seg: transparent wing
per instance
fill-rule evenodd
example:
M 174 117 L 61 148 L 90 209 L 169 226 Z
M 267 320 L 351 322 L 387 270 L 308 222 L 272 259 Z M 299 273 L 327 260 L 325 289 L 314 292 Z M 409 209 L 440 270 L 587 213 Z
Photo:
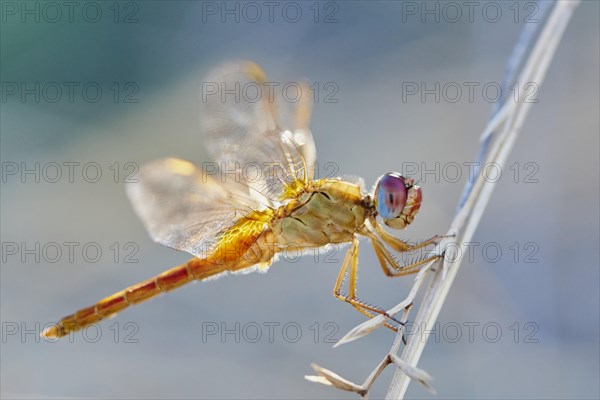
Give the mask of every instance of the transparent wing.
M 313 166 L 316 160 L 315 146 L 308 125 L 310 117 L 310 91 L 306 85 L 297 85 L 304 94 L 293 97 L 298 99 L 295 112 L 282 114 L 287 116 L 292 115 L 287 126 L 282 126 L 279 116 L 279 111 L 292 105 L 279 100 L 277 95 L 283 89 L 276 82 L 268 82 L 264 73 L 258 65 L 250 62 L 240 62 L 225 65 L 212 72 L 203 83 L 203 108 L 202 125 L 207 151 L 220 168 L 230 176 L 233 172 L 239 180 L 247 186 L 251 195 L 265 203 L 276 205 L 285 199 L 290 187 L 297 187 L 297 182 L 306 182 L 312 178 L 314 173 Z
M 223 183 L 206 174 L 187 161 L 174 158 L 168 158 L 149 163 L 141 167 L 137 177 L 138 182 L 126 184 L 127 194 L 136 212 L 153 240 L 170 247 L 190 253 L 202 259 L 214 246 L 225 231 L 241 218 L 259 207 L 259 204 L 234 185 Z

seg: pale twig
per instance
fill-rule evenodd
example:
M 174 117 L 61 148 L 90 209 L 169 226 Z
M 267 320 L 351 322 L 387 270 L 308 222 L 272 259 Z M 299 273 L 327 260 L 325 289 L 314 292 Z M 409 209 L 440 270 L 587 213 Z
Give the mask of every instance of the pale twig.
M 451 257 L 445 257 L 442 270 L 436 271 L 415 319 L 415 324 L 420 327 L 420 337 L 414 337 L 403 350 L 401 359 L 409 365 L 416 366 L 426 344 L 428 334 L 435 322 L 461 264 L 459 259 L 450 266 Z M 525 62 L 517 82 L 541 84 L 553 55 L 574 10 L 578 3 L 577 1 L 560 1 L 554 6 Z M 493 191 L 494 185 L 491 181 L 483 179 L 483 175 L 479 174 L 472 190 L 465 202 L 463 208 L 459 210 L 450 228 L 451 232 L 459 232 L 466 223 L 458 244 L 462 244 L 470 241 Z M 486 157 L 486 162 L 496 162 L 502 169 L 532 103 L 525 102 L 523 92 L 516 101 L 507 101 L 504 106 L 510 108 L 505 121 Z M 386 397 L 393 400 L 403 398 L 411 378 L 398 368 L 395 373 Z M 392 352 L 396 354 L 397 348 L 392 348 Z M 444 277 L 445 270 L 448 274 Z
M 354 392 L 363 397 L 367 395 L 370 388 L 377 378 L 389 364 L 394 364 L 408 376 L 412 379 L 417 381 L 422 384 L 425 388 L 433 394 L 435 394 L 435 390 L 429 385 L 432 378 L 428 373 L 420 369 L 407 364 L 395 354 L 388 354 L 378 365 L 372 372 L 362 385 L 356 384 L 346 379 L 331 371 L 321 367 L 316 364 L 311 365 L 314 371 L 320 375 L 308 375 L 304 378 L 309 381 L 335 387 L 341 390 Z
M 364 396 L 384 368 L 391 363 L 398 366 L 389 388 L 386 399 L 403 399 L 411 379 L 419 381 L 429 389 L 429 375 L 416 367 L 427 341 L 428 335 L 431 331 L 459 269 L 462 260 L 456 258 L 457 249 L 472 238 L 495 185 L 478 172 L 474 181 L 466 184 L 456 215 L 447 234 L 430 254 L 440 254 L 445 251 L 442 266 L 435 271 L 415 317 L 414 325 L 419 327 L 418 334 L 410 339 L 399 358 L 396 354 L 402 342 L 404 327 L 399 330 L 389 353 L 362 385 L 352 384 L 330 371 L 319 368 L 320 377 L 316 379 L 346 390 L 354 391 Z M 507 87 L 517 74 L 517 67 L 522 66 L 517 83 L 541 84 L 553 55 L 578 1 L 561 1 L 554 3 L 538 2 L 542 14 L 550 13 L 535 30 L 528 26 L 524 29 L 507 65 L 507 70 L 503 83 Z M 532 103 L 524 101 L 525 91 L 520 91 L 518 98 L 513 101 L 504 100 L 502 105 L 496 107 L 481 137 L 481 145 L 477 159 L 480 166 L 495 162 L 499 169 L 503 167 Z M 393 315 L 404 310 L 402 322 L 407 320 L 409 309 L 434 261 L 420 271 L 407 298 L 386 313 Z M 358 325 L 342 338 L 337 345 L 355 340 L 371 332 L 385 323 L 386 317 L 378 316 Z

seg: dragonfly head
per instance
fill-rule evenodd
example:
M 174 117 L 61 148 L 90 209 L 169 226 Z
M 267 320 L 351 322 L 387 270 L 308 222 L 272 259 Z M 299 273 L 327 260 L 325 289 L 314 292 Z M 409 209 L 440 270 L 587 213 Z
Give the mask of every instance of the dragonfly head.
M 385 224 L 394 229 L 404 229 L 413 221 L 420 208 L 422 197 L 422 192 L 420 187 L 414 185 L 414 180 L 410 178 L 406 178 L 398 173 L 392 172 L 384 175 L 377 181 L 374 193 L 374 201 L 377 212 L 382 218 Z

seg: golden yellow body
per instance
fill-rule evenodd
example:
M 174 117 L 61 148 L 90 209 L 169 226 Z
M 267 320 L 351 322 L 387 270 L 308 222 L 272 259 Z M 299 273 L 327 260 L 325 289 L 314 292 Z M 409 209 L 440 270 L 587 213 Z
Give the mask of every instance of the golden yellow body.
M 281 244 L 288 248 L 320 247 L 332 243 L 338 243 L 351 242 L 357 231 L 363 227 L 368 214 L 369 199 L 361 191 L 360 186 L 344 181 L 331 179 L 325 179 L 311 182 L 307 191 L 297 198 L 276 211 L 278 216 L 268 223 L 276 242 Z
M 421 205 L 421 190 L 412 180 L 397 173 L 389 173 L 381 177 L 373 194 L 365 194 L 359 185 L 339 179 L 314 179 L 316 152 L 309 124 L 312 98 L 310 88 L 302 84 L 303 96 L 298 103 L 289 127 L 282 127 L 277 112 L 282 108 L 269 96 L 264 72 L 254 63 L 224 65 L 206 80 L 212 82 L 221 82 L 223 87 L 234 87 L 252 84 L 262 88 L 260 101 L 223 102 L 219 96 L 207 100 L 202 121 L 210 155 L 225 176 L 214 176 L 215 170 L 198 169 L 192 162 L 173 158 L 160 160 L 141 166 L 136 182 L 127 185 L 128 195 L 137 213 L 153 240 L 175 249 L 191 253 L 194 258 L 159 275 L 120 291 L 61 319 L 41 334 L 49 338 L 61 337 L 114 315 L 133 304 L 137 304 L 195 280 L 205 280 L 226 272 L 246 271 L 256 267 L 264 269 L 270 265 L 277 253 L 321 247 L 330 244 L 351 243 L 334 287 L 334 295 L 368 316 L 386 313 L 380 308 L 369 305 L 356 297 L 356 278 L 358 266 L 358 235 L 369 237 L 386 276 L 400 276 L 416 272 L 429 258 L 401 267 L 386 246 L 400 252 L 418 248 L 435 242 L 439 238 L 434 237 L 417 245 L 410 245 L 387 233 L 377 222 L 378 215 L 390 228 L 403 229 L 412 222 Z M 349 274 L 347 295 L 340 294 L 345 275 Z M 253 180 L 243 173 L 250 165 L 257 174 Z M 235 176 L 233 180 L 225 179 L 232 170 Z

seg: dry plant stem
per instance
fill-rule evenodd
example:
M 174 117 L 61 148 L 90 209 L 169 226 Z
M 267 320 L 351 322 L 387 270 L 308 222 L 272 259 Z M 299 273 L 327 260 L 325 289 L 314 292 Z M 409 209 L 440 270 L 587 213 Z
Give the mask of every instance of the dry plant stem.
M 524 24 L 516 44 L 513 49 L 506 65 L 504 77 L 501 86 L 500 100 L 494 104 L 488 125 L 488 128 L 497 126 L 491 121 L 497 118 L 503 118 L 503 115 L 499 112 L 506 101 L 506 93 L 510 93 L 510 85 L 515 81 L 518 70 L 522 65 L 527 51 L 531 47 L 535 37 L 539 32 L 538 23 L 528 23 Z M 488 131 L 487 136 L 483 135 L 478 153 L 476 159 L 475 171 L 472 176 L 477 176 L 480 172 L 481 165 L 483 162 L 487 153 L 492 136 Z M 537 3 L 538 7 L 536 14 L 538 21 L 546 19 L 554 3 L 551 1 L 542 1 Z M 474 180 L 469 180 L 465 186 L 458 205 L 457 212 L 463 207 L 473 188 Z
M 461 260 L 456 258 L 457 250 L 470 241 L 493 191 L 494 184 L 484 179 L 483 174 L 477 172 L 475 181 L 466 184 L 456 215 L 447 234 L 429 255 L 446 253 L 441 268 L 437 268 L 433 274 L 429 274 L 432 265 L 440 260 L 430 261 L 419 271 L 409 294 L 401 303 L 386 312 L 392 316 L 403 310 L 401 321 L 406 322 L 414 300 L 427 275 L 432 275 L 428 288 L 422 300 L 413 325 L 420 327 L 417 334 L 412 336 L 399 358 L 396 354 L 402 343 L 404 325 L 399 329 L 389 353 L 362 385 L 357 385 L 330 371 L 317 367 L 318 377 L 306 377 L 311 380 L 335 386 L 340 389 L 353 391 L 365 397 L 373 383 L 385 367 L 391 363 L 398 366 L 391 383 L 386 398 L 391 399 L 403 399 L 411 379 L 419 382 L 429 389 L 429 375 L 416 367 L 433 326 L 459 269 Z M 579 0 L 552 2 L 538 1 L 540 15 L 547 16 L 536 28 L 525 26 L 507 64 L 507 69 L 502 86 L 506 89 L 517 75 L 517 68 L 522 67 L 516 83 L 520 84 L 529 83 L 541 84 L 553 55 L 572 14 Z M 532 103 L 524 103 L 525 91 L 521 91 L 519 98 L 496 106 L 482 135 L 477 160 L 481 166 L 492 162 L 502 169 Z M 338 341 L 337 346 L 357 339 L 381 327 L 386 321 L 386 316 L 378 315 L 354 328 Z
M 304 376 L 309 381 L 319 383 L 334 387 L 341 390 L 354 392 L 360 395 L 361 397 L 366 398 L 371 387 L 378 377 L 389 364 L 395 364 L 414 380 L 420 383 L 434 395 L 436 391 L 431 387 L 429 383 L 432 379 L 430 375 L 424 371 L 406 364 L 400 358 L 394 354 L 387 354 L 385 357 L 372 372 L 362 385 L 358 385 L 340 376 L 333 372 L 313 363 L 311 366 L 318 375 Z
M 412 337 L 402 353 L 401 360 L 408 365 L 416 366 L 423 351 L 428 337 L 427 332 L 431 331 L 460 266 L 461 260 L 452 261 L 456 247 L 452 246 L 447 250 L 442 269 L 436 270 L 418 311 L 414 324 L 419 327 L 419 334 Z M 557 46 L 578 1 L 560 1 L 555 5 L 527 59 L 517 83 L 533 82 L 540 85 Z M 498 128 L 486 129 L 487 133 L 483 139 L 484 144 L 491 133 L 495 136 L 493 144 L 487 153 L 486 163 L 496 162 L 502 169 L 532 103 L 523 102 L 523 93 L 516 102 L 508 101 L 496 115 L 506 115 L 501 120 L 502 125 Z M 454 246 L 460 246 L 464 243 L 470 241 L 493 191 L 494 184 L 487 181 L 479 174 L 476 181 L 463 206 L 454 218 L 449 233 L 462 233 Z M 386 399 L 402 399 L 406 392 L 410 379 L 401 369 L 397 369 L 392 380 Z M 400 346 L 400 342 L 397 336 L 390 353 L 395 354 Z M 496 123 L 493 117 L 491 123 Z

